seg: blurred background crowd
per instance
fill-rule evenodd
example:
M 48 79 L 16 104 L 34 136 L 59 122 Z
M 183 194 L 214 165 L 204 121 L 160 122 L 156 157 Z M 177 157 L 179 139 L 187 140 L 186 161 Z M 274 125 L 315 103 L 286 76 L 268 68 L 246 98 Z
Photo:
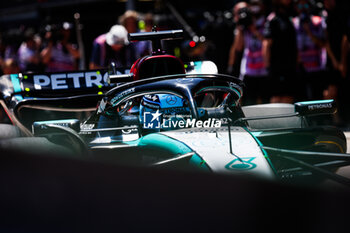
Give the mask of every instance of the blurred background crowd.
M 183 61 L 210 60 L 216 63 L 219 72 L 236 76 L 243 80 L 246 84 L 242 105 L 279 102 L 290 103 L 303 100 L 334 99 L 338 102 L 338 112 L 333 122 L 340 126 L 349 127 L 350 121 L 350 111 L 347 106 L 350 95 L 348 90 L 350 83 L 349 59 L 350 25 L 349 2 L 337 0 L 227 0 L 219 2 L 183 1 L 148 0 L 110 1 L 106 0 L 84 1 L 17 0 L 5 3 L 0 8 L 0 74 L 7 74 L 23 72 L 50 72 L 106 68 L 111 61 L 115 62 L 118 67 L 129 68 L 136 59 L 151 52 L 151 46 L 149 42 L 130 43 L 127 38 L 127 33 L 150 31 L 156 25 L 158 30 L 185 29 L 185 39 L 180 41 L 169 41 L 164 44 L 168 52 L 183 59 Z

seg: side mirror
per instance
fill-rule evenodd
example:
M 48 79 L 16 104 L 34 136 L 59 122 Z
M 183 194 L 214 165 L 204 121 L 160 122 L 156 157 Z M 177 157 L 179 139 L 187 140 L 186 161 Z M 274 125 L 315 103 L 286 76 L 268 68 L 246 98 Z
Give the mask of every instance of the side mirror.
M 109 75 L 113 75 L 117 74 L 117 70 L 116 65 L 114 62 L 111 62 L 108 67 L 108 73 Z
M 302 116 L 316 115 L 327 114 L 334 114 L 337 110 L 335 103 L 336 102 L 333 99 L 329 100 L 322 100 L 312 101 L 298 102 L 294 104 L 295 108 L 295 112 Z
M 115 63 L 113 62 L 109 63 L 108 72 L 109 75 L 107 79 L 107 83 L 110 84 L 116 84 L 124 82 L 129 82 L 133 80 L 133 74 L 128 72 L 130 70 L 120 69 L 117 68 Z
M 127 74 L 113 75 L 109 75 L 107 79 L 108 84 L 116 84 L 125 82 L 129 82 L 133 81 L 133 74 L 131 73 Z

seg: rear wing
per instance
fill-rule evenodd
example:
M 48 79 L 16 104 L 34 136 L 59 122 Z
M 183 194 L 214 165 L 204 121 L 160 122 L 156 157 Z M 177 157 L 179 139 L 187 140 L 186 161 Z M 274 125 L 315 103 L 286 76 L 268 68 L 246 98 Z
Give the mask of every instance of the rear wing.
M 22 74 L 24 73 L 5 75 L 1 76 L 0 81 L 0 90 L 2 94 L 2 98 L 6 100 L 10 97 L 15 96 L 20 99 L 33 98 L 40 98 L 64 96 L 73 96 L 87 93 L 91 94 L 94 93 L 98 94 L 99 92 L 111 87 L 107 82 L 108 74 L 108 70 L 89 70 L 87 71 L 61 72 L 53 73 L 34 73 Z
M 124 69 L 113 67 L 113 69 L 87 70 L 67 72 L 45 73 L 23 73 L 4 75 L 0 77 L 0 101 L 3 103 L 0 111 L 0 122 L 7 123 L 10 121 L 15 124 L 13 117 L 19 119 L 21 122 L 28 121 L 27 125 L 30 125 L 29 118 L 35 118 L 27 115 L 34 110 L 64 112 L 72 112 L 91 111 L 95 110 L 98 102 L 107 91 L 116 86 L 122 83 L 133 81 L 133 75 L 129 69 Z M 190 74 L 209 73 L 217 73 L 217 69 L 214 63 L 207 61 L 197 61 L 184 64 L 186 72 Z M 25 114 L 21 114 L 26 109 L 28 109 Z M 40 112 L 35 115 L 40 115 Z
M 119 83 L 133 81 L 130 69 L 117 68 L 111 76 L 110 71 L 106 69 L 96 70 L 87 70 L 67 72 L 45 73 L 23 73 L 4 75 L 0 77 L 0 99 L 3 99 L 8 106 L 12 102 L 17 103 L 26 99 L 35 100 L 42 98 L 53 98 L 92 95 L 100 96 L 101 95 Z M 187 74 L 217 74 L 217 67 L 212 61 L 196 61 L 183 64 Z M 112 81 L 109 80 L 109 76 L 111 79 L 115 79 Z
M 109 84 L 107 80 L 109 73 L 107 69 L 99 70 L 88 70 L 68 72 L 44 73 L 20 73 L 0 76 L 0 123 L 11 123 L 15 125 L 19 125 L 18 120 L 22 122 L 27 122 L 27 128 L 30 124 L 29 118 L 35 119 L 34 114 L 38 117 L 43 117 L 44 112 L 47 116 L 47 111 L 77 112 L 82 111 L 91 111 L 95 109 L 99 100 L 101 99 L 103 94 L 118 84 Z M 126 69 L 117 69 L 117 73 L 121 74 L 130 72 Z M 22 114 L 25 108 L 25 114 Z
M 100 70 L 91 70 L 67 72 L 47 73 L 23 73 L 4 75 L 0 77 L 0 98 L 5 101 L 6 105 L 12 108 L 19 103 L 28 100 L 38 100 L 43 99 L 48 100 L 52 98 L 56 100 L 59 98 L 79 96 L 83 99 L 85 95 L 96 96 L 96 101 L 105 92 L 117 84 L 109 84 L 107 81 L 109 74 L 107 69 L 102 69 Z M 116 73 L 121 74 L 129 73 L 129 70 L 125 69 L 118 69 Z M 96 106 L 96 103 L 91 103 L 91 106 Z M 71 106 L 79 108 L 78 101 L 76 106 Z M 84 106 L 88 105 L 85 101 Z

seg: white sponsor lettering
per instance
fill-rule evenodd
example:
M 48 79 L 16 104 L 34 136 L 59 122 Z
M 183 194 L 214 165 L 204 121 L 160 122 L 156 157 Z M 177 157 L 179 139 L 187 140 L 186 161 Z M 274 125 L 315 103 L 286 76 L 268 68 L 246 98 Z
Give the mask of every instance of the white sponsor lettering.
M 58 89 L 67 89 L 68 87 L 68 85 L 66 83 L 66 74 L 54 74 L 52 75 L 51 76 L 51 82 L 52 88 L 53 90 Z
M 34 83 L 34 88 L 37 90 L 41 90 L 42 88 L 42 86 L 46 86 L 50 85 L 51 80 L 50 79 L 48 76 L 44 75 L 34 75 L 33 79 Z
M 101 81 L 102 81 L 102 75 L 96 72 L 87 72 L 85 73 L 86 83 L 86 87 L 92 87 L 92 83 L 93 84 L 96 86 L 103 85 Z
M 84 73 L 68 73 L 67 76 L 67 78 L 69 78 L 73 79 L 73 82 L 74 88 L 80 88 L 80 78 L 84 77 Z
M 180 128 L 184 128 L 185 124 L 185 122 L 183 121 L 179 121 L 178 124 Z
M 191 119 L 187 119 L 186 125 L 188 126 L 186 127 L 194 127 L 195 125 L 196 120 L 195 119 L 189 120 Z
M 144 123 L 144 128 L 164 128 L 162 129 L 169 128 L 194 128 L 192 127 L 201 128 L 220 128 L 222 124 L 221 120 L 215 119 L 209 119 L 204 121 L 200 120 L 192 119 L 193 120 L 188 119 L 186 120 L 182 119 L 170 120 L 163 119 L 162 124 L 160 124 L 160 122 L 156 122 L 159 123 L 154 127 L 152 120 L 151 122 Z
M 51 87 L 52 90 L 61 89 L 75 88 L 90 87 L 95 87 L 108 86 L 107 80 L 108 76 L 108 72 L 102 74 L 98 72 L 93 71 L 91 72 L 82 72 L 66 73 L 62 73 L 47 75 L 33 75 L 33 82 L 35 90 L 41 90 L 46 87 Z
M 203 121 L 197 121 L 196 124 L 197 129 L 198 128 L 202 128 L 203 126 Z
M 119 94 L 111 100 L 112 105 L 113 105 L 120 99 L 131 93 L 135 92 L 135 88 L 130 88 L 132 89 L 129 89 Z
M 332 104 L 330 103 L 326 104 L 321 104 L 309 105 L 308 108 L 310 110 L 321 109 L 328 108 L 332 108 Z

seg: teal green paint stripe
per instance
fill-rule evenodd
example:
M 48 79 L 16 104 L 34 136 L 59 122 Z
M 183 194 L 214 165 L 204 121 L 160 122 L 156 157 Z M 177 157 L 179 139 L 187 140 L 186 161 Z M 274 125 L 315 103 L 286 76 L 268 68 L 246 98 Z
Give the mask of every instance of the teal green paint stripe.
M 201 170 L 206 171 L 210 171 L 210 170 L 206 163 L 201 157 L 196 154 L 194 154 L 191 158 L 189 162 L 191 164 L 197 167 Z
M 13 84 L 14 92 L 15 93 L 17 93 L 22 92 L 22 91 L 19 78 L 18 75 L 19 74 L 11 74 L 10 76 L 12 84 Z
M 18 101 L 22 101 L 23 99 L 24 98 L 20 95 L 19 94 L 15 95 L 15 96 Z
M 240 99 L 242 97 L 239 91 L 235 89 L 231 88 L 232 89 L 236 92 Z
M 183 142 L 166 135 L 159 133 L 154 133 L 145 136 L 139 140 L 138 146 L 147 146 L 150 148 L 155 148 L 166 151 L 170 152 L 173 156 L 177 156 L 192 152 L 193 152 L 192 148 L 191 148 Z M 199 155 L 195 153 L 191 158 L 189 162 L 193 165 L 197 167 L 201 170 L 211 171 L 211 170 L 208 164 Z
M 155 148 L 170 152 L 174 155 L 179 155 L 189 153 L 193 150 L 182 142 L 167 136 L 160 133 L 152 133 L 154 134 L 149 134 L 141 138 L 138 145 L 141 146 L 147 146 L 151 148 Z
M 62 123 L 69 123 L 73 120 L 76 120 L 74 119 L 65 119 L 61 120 L 55 120 L 43 121 L 39 121 L 39 122 L 44 124 L 48 124 L 59 123 L 57 124 Z
M 331 99 L 329 100 L 323 100 L 309 101 L 298 102 L 296 103 L 305 104 L 321 104 L 330 103 L 335 100 Z
M 251 132 L 251 133 L 254 137 L 258 137 L 262 132 L 258 131 L 256 132 Z
M 200 73 L 202 73 L 202 62 L 201 61 L 198 61 L 194 62 L 195 66 L 194 66 L 196 71 Z
M 258 144 L 265 157 L 269 164 L 276 176 L 277 176 L 277 172 L 272 163 L 267 152 L 262 148 L 263 146 L 263 145 L 260 141 L 254 134 L 255 133 L 257 134 L 257 136 L 261 134 L 262 132 L 254 132 L 254 133 L 249 131 L 246 127 L 243 127 L 245 131 L 247 131 L 254 139 Z

